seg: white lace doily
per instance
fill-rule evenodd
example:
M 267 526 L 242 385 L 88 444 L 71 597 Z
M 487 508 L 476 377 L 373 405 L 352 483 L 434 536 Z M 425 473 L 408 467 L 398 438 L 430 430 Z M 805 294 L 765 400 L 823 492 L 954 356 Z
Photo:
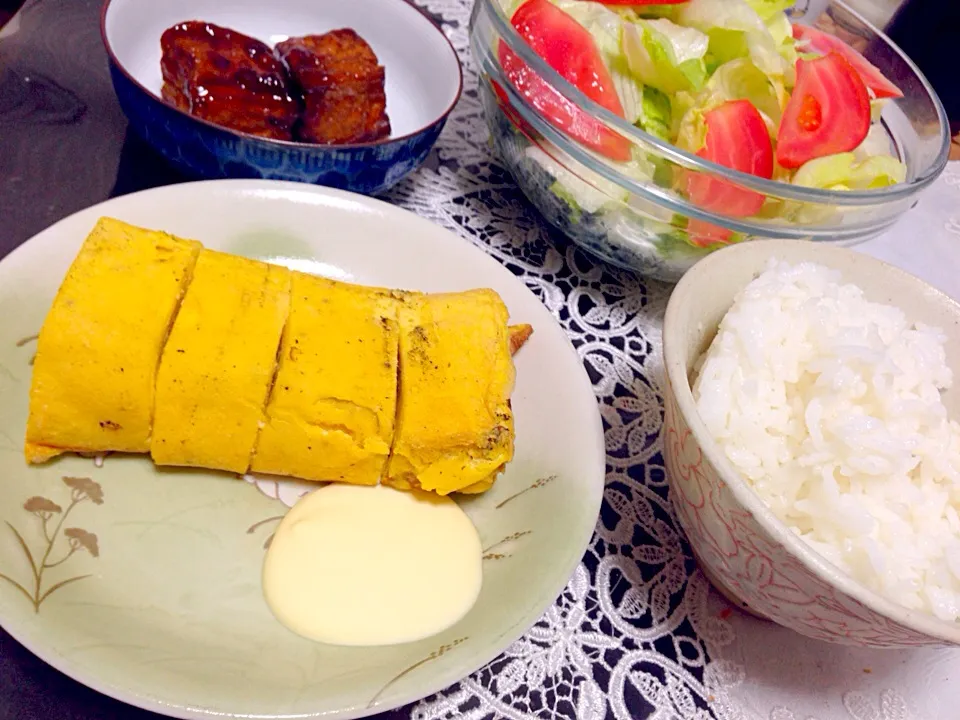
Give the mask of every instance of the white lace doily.
M 540 297 L 572 338 L 591 377 L 605 423 L 608 458 L 607 490 L 601 518 L 586 556 L 563 595 L 528 634 L 487 667 L 446 691 L 388 716 L 414 720 L 560 720 L 652 719 L 657 720 L 928 720 L 960 716 L 960 653 L 953 651 L 866 652 L 812 642 L 783 629 L 736 613 L 709 588 L 697 569 L 669 507 L 659 432 L 663 421 L 662 396 L 661 322 L 670 288 L 597 263 L 547 228 L 492 156 L 477 91 L 477 74 L 469 52 L 467 0 L 422 0 L 419 4 L 442 25 L 464 62 L 465 90 L 427 166 L 396 187 L 387 198 L 472 240 L 509 267 Z M 954 266 L 939 264 L 940 276 L 929 279 L 942 287 L 952 279 L 960 289 L 960 238 L 946 235 L 957 247 Z M 960 233 L 960 176 L 950 175 L 939 182 L 935 192 L 955 192 L 956 232 Z M 887 237 L 867 250 L 896 260 L 898 246 Z M 915 209 L 899 227 L 901 235 L 922 212 Z M 937 233 L 943 237 L 950 216 L 941 213 Z M 918 257 L 914 247 L 904 254 L 908 268 Z

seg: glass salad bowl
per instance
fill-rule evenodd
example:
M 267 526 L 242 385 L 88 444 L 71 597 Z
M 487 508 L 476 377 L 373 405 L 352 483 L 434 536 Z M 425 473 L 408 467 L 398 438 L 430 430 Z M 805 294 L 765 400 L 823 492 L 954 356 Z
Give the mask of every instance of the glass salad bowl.
M 471 21 L 471 47 L 481 75 L 480 93 L 493 146 L 526 196 L 547 220 L 576 243 L 609 262 L 665 281 L 675 281 L 702 256 L 730 243 L 769 238 L 797 239 L 853 245 L 880 234 L 916 203 L 918 193 L 942 173 L 949 155 L 948 122 L 940 100 L 916 66 L 884 35 L 840 1 L 802 2 L 784 12 L 785 0 L 701 0 L 641 7 L 570 0 L 537 0 L 563 9 L 591 34 L 609 75 L 585 62 L 565 62 L 579 52 L 576 40 L 534 50 L 515 28 L 517 8 L 534 0 L 476 0 Z M 737 113 L 724 120 L 725 134 L 715 136 L 709 110 L 723 103 L 730 109 L 748 100 L 772 137 L 790 111 L 790 88 L 799 83 L 796 58 L 811 60 L 831 50 L 832 37 L 842 38 L 866 58 L 869 72 L 880 71 L 874 84 L 852 57 L 848 67 L 865 80 L 869 131 L 857 146 L 788 168 L 781 166 L 780 143 L 771 169 L 768 157 L 766 171 L 731 169 L 751 156 L 730 163 L 729 154 L 743 153 L 757 129 Z M 680 7 L 700 14 L 702 33 L 672 21 Z M 829 77 L 822 96 L 824 118 L 839 92 Z M 597 86 L 612 82 L 619 102 L 596 92 Z M 581 90 L 552 67 L 567 64 L 566 76 L 579 73 Z M 711 145 L 718 161 L 688 147 Z M 834 124 L 849 123 L 850 112 L 835 112 Z M 802 40 L 811 32 L 821 39 L 814 46 Z M 634 42 L 628 62 L 619 52 Z M 773 65 L 785 69 L 782 77 L 770 72 Z

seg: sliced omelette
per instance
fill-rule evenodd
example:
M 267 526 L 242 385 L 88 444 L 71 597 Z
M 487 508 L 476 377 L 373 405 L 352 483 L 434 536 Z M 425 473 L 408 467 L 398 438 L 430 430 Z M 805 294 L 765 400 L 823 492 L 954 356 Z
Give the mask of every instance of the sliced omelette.
M 395 440 L 383 483 L 401 489 L 417 488 L 446 495 L 452 492 L 478 493 L 487 490 L 514 453 L 514 422 L 509 400 L 516 376 L 512 360 L 507 308 L 497 293 L 483 289 L 464 292 L 411 297 L 399 310 L 400 342 L 399 407 Z
M 250 464 L 276 365 L 277 353 L 290 305 L 291 272 L 285 268 L 218 252 L 203 250 L 196 264 L 194 274 L 164 350 L 157 377 L 156 407 L 150 452 L 157 465 L 191 466 L 245 473 Z
M 26 434 L 25 455 L 28 462 L 39 463 L 67 451 L 98 453 L 109 451 L 140 453 L 149 451 L 156 374 L 163 345 L 200 251 L 200 244 L 160 232 L 138 228 L 111 218 L 101 218 L 85 241 L 61 285 L 39 335 L 30 394 L 30 408 Z
M 297 477 L 315 481 L 333 481 L 375 486 L 381 478 L 393 439 L 397 397 L 398 309 L 404 302 L 405 295 L 375 288 L 361 287 L 294 272 L 290 312 L 280 348 L 278 370 L 251 469 L 255 472 Z

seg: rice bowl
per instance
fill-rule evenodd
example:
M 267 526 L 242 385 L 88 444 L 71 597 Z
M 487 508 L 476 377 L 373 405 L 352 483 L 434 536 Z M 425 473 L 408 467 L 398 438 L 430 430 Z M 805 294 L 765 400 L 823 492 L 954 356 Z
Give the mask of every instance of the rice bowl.
M 693 393 L 705 425 L 730 460 L 774 513 L 817 552 L 865 585 L 908 608 L 926 611 L 943 620 L 956 621 L 960 612 L 960 424 L 949 419 L 939 393 L 952 385 L 953 377 L 946 359 L 943 330 L 910 321 L 898 307 L 868 301 L 854 284 L 843 284 L 840 272 L 810 262 L 793 265 L 774 262 L 739 294 L 706 354 L 700 360 Z
M 899 534 L 888 558 L 880 541 L 880 558 L 897 571 L 886 576 L 873 568 L 866 541 L 888 518 L 845 526 L 844 514 L 833 508 L 831 523 L 823 523 L 816 503 L 800 504 L 801 512 L 791 506 L 798 500 L 810 500 L 810 490 L 818 485 L 807 467 L 796 471 L 806 484 L 788 485 L 777 493 L 761 488 L 730 458 L 725 439 L 715 440 L 710 425 L 725 427 L 724 411 L 714 411 L 714 418 L 703 417 L 694 393 L 700 368 L 696 364 L 710 346 L 739 293 L 766 270 L 772 257 L 794 265 L 811 262 L 830 269 L 809 274 L 805 281 L 839 285 L 852 283 L 862 288 L 864 298 L 846 297 L 846 301 L 900 306 L 905 324 L 920 323 L 907 337 L 925 340 L 931 367 L 960 358 L 960 305 L 912 276 L 859 252 L 790 241 L 750 242 L 724 249 L 701 261 L 683 278 L 670 299 L 664 326 L 664 356 L 667 379 L 664 439 L 668 479 L 678 516 L 702 569 L 720 591 L 754 613 L 813 638 L 860 647 L 889 648 L 960 644 L 960 623 L 937 618 L 933 588 L 944 585 L 942 570 L 953 573 L 942 551 L 935 570 L 912 558 L 904 559 L 915 543 Z M 804 431 L 789 441 L 776 437 L 754 462 L 789 463 L 799 447 L 820 465 L 837 464 L 844 447 L 832 447 L 833 456 L 816 455 L 814 443 L 803 447 L 807 414 L 800 412 L 791 432 Z M 829 445 L 837 440 L 836 409 L 856 405 L 841 393 L 804 386 L 803 401 L 818 397 L 828 417 L 821 422 Z M 906 446 L 880 443 L 880 449 L 849 451 L 841 460 L 851 460 L 861 475 L 870 470 L 883 477 L 873 455 L 889 460 Z M 761 324 L 771 337 L 801 339 L 807 331 L 781 312 L 778 320 L 767 316 Z M 745 421 L 753 428 L 787 427 L 796 410 L 777 397 L 779 415 L 774 423 L 751 410 Z M 924 369 L 925 402 L 940 398 L 938 387 L 950 384 L 950 372 L 927 376 Z M 960 391 L 955 384 L 941 394 L 946 415 L 960 418 Z M 909 414 L 899 407 L 887 414 L 905 427 Z M 934 525 L 919 518 L 918 533 L 926 534 Z M 925 406 L 929 422 L 947 421 Z M 943 526 L 949 530 L 953 521 L 943 508 Z M 896 468 L 911 477 L 914 469 L 907 463 Z M 950 610 L 950 599 L 940 599 L 939 611 Z M 899 572 L 908 561 L 913 578 Z M 748 427 L 734 425 L 730 438 Z M 957 429 L 947 422 L 946 433 L 951 436 Z M 738 460 L 749 470 L 748 454 Z M 795 515 L 777 515 L 786 506 Z M 936 549 L 924 551 L 927 557 L 936 556 Z M 766 315 L 780 310 L 766 307 Z M 950 476 L 938 469 L 934 476 Z

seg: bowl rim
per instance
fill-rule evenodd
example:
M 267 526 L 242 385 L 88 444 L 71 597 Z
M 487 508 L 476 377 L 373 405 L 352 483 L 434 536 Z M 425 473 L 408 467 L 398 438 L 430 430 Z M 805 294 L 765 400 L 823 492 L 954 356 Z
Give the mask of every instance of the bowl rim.
M 695 155 L 638 128 L 597 103 L 564 78 L 533 51 L 514 28 L 499 3 L 494 0 L 477 0 L 474 15 L 474 21 L 483 7 L 501 40 L 542 78 L 567 100 L 601 120 L 619 134 L 642 146 L 647 146 L 672 162 L 688 168 L 707 172 L 768 195 L 811 203 L 821 203 L 829 205 L 879 205 L 906 198 L 935 181 L 945 168 L 949 157 L 950 139 L 948 118 L 939 97 L 925 76 L 914 63 L 889 37 L 841 0 L 830 0 L 830 4 L 840 7 L 873 33 L 901 58 L 914 73 L 936 109 L 941 141 L 941 147 L 935 159 L 912 180 L 877 189 L 840 191 L 817 188 L 807 188 L 757 176 L 723 166 Z M 632 192 L 635 182 L 617 172 L 611 164 L 611 173 L 600 173 Z M 510 84 L 508 93 L 526 103 Z M 561 133 L 563 144 L 578 144 Z M 744 231 L 753 232 L 748 224 L 743 224 Z M 710 215 L 703 215 L 701 219 L 710 219 Z M 590 170 L 600 171 L 591 165 Z M 594 163 L 604 165 L 603 160 Z
M 325 151 L 346 151 L 359 149 L 383 147 L 398 143 L 402 143 L 423 134 L 448 118 L 460 100 L 463 92 L 464 83 L 462 62 L 450 39 L 437 22 L 411 0 L 382 0 L 402 3 L 412 8 L 428 23 L 429 27 L 443 38 L 456 65 L 457 77 L 457 88 L 450 103 L 442 113 L 425 125 L 401 136 L 393 136 L 370 142 L 342 144 L 324 144 L 268 138 L 237 130 L 210 121 L 191 114 L 167 102 L 136 79 L 118 59 L 109 41 L 106 29 L 107 16 L 113 0 L 103 0 L 100 15 L 100 31 L 101 39 L 110 63 L 132 84 L 148 96 L 184 117 L 213 129 L 231 134 L 244 140 L 278 146 L 284 149 L 310 152 Z
M 723 248 L 703 259 L 682 277 L 669 299 L 663 326 L 663 347 L 665 374 L 678 408 L 704 456 L 733 496 L 753 517 L 762 528 L 808 571 L 877 614 L 930 638 L 934 645 L 936 640 L 960 645 L 960 623 L 941 620 L 929 613 L 907 608 L 865 586 L 821 555 L 790 530 L 747 483 L 714 441 L 696 408 L 686 368 L 679 358 L 682 341 L 671 327 L 676 325 L 687 297 L 729 263 L 737 263 L 739 253 L 756 252 L 746 243 Z M 835 269 L 833 262 L 843 257 L 856 257 L 859 262 L 897 277 L 909 293 L 946 303 L 960 319 L 960 303 L 941 291 L 902 269 L 864 253 L 841 247 L 824 247 L 800 240 L 768 240 L 769 257 L 774 257 L 780 248 L 800 248 L 810 256 L 802 260 L 822 264 Z M 844 277 L 845 282 L 856 282 L 852 278 Z

